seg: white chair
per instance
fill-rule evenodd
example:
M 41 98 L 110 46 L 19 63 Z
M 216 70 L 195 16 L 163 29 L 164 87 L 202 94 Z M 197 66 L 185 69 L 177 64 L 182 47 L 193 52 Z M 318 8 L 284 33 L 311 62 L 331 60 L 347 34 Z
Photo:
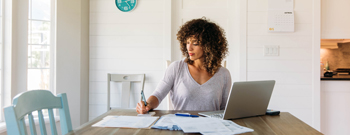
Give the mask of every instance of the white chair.
M 72 131 L 72 127 L 71 118 L 68 105 L 67 97 L 66 93 L 58 94 L 57 96 L 53 95 L 50 91 L 46 90 L 30 90 L 32 91 L 27 91 L 19 94 L 14 97 L 12 105 L 4 108 L 4 112 L 6 125 L 7 129 L 7 134 L 12 135 L 27 135 L 26 116 L 28 117 L 29 126 L 31 135 L 37 135 L 36 126 L 33 116 L 34 118 L 33 112 L 37 112 L 38 114 L 40 130 L 42 135 L 46 135 L 47 133 L 46 126 L 43 114 L 43 111 L 48 111 L 49 118 L 51 131 L 51 135 L 57 135 L 57 130 L 55 122 L 54 113 L 54 109 L 58 109 L 59 111 L 61 130 L 62 135 L 64 135 Z
M 130 90 L 130 86 L 131 82 L 141 82 L 141 87 L 140 94 L 141 96 L 141 91 L 145 90 L 144 89 L 145 74 L 112 74 L 108 73 L 107 85 L 107 111 L 113 108 L 110 105 L 110 83 L 111 81 L 116 82 L 122 82 L 121 101 L 121 108 L 129 108 Z
M 223 68 L 224 66 L 226 69 L 226 60 L 224 59 L 221 64 Z

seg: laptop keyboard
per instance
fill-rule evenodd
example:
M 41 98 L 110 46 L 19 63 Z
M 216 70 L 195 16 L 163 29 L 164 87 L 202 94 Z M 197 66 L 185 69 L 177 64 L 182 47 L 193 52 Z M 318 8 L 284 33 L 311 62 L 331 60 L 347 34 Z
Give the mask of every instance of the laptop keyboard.
M 216 113 L 208 115 L 209 117 L 214 118 L 223 119 L 223 117 L 224 113 Z

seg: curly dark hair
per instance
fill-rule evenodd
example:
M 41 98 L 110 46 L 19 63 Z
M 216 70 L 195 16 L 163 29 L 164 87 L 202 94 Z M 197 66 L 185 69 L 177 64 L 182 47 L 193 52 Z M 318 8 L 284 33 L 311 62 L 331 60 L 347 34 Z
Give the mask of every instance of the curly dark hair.
M 225 58 L 228 53 L 228 44 L 226 39 L 224 30 L 216 24 L 212 22 L 211 22 L 204 17 L 203 18 L 195 19 L 189 21 L 180 27 L 180 29 L 177 34 L 177 39 L 180 43 L 180 48 L 182 52 L 183 56 L 187 58 L 186 62 L 191 65 L 192 65 L 194 61 L 190 60 L 189 55 L 186 48 L 187 40 L 188 38 L 193 37 L 198 40 L 199 46 L 201 46 L 204 52 L 203 54 L 204 58 L 204 66 L 207 72 L 213 75 L 218 71 L 221 66 L 221 61 Z

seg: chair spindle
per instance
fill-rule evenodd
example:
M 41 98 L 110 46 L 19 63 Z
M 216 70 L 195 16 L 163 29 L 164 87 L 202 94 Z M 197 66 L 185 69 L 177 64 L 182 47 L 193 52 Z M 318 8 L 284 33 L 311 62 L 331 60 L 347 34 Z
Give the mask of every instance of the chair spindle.
M 20 131 L 22 135 L 27 135 L 27 131 L 25 122 L 24 117 L 20 120 Z
M 39 123 L 41 132 L 41 135 L 47 135 L 45 124 L 44 118 L 43 115 L 42 110 L 38 110 Z
M 31 134 L 32 135 L 37 135 L 35 124 L 32 113 L 29 113 L 28 115 L 29 123 Z
M 57 135 L 57 130 L 54 117 L 53 110 L 51 107 L 49 110 L 48 108 L 50 122 L 51 130 L 51 134 L 53 135 Z

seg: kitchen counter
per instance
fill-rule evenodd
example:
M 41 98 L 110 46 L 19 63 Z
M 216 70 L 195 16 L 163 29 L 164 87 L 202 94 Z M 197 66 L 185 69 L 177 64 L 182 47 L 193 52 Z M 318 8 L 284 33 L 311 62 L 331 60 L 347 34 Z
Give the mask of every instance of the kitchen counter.
M 336 74 L 338 75 L 333 75 L 333 77 L 321 77 L 321 80 L 350 80 L 350 75 L 340 75 Z

